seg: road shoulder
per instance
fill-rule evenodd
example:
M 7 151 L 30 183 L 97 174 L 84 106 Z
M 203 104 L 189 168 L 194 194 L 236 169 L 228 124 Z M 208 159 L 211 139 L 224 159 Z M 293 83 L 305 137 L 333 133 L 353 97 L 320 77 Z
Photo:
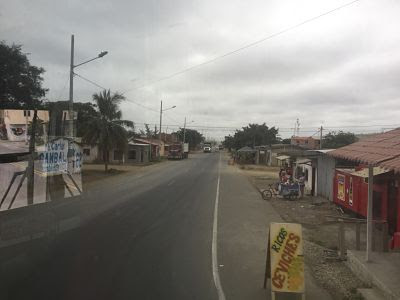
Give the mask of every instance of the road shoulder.
M 228 166 L 226 157 L 222 157 L 220 169 L 221 175 L 220 192 L 218 238 L 218 263 L 223 288 L 227 299 L 269 299 L 271 291 L 263 289 L 267 241 L 268 226 L 270 222 L 282 222 L 281 218 L 269 202 L 263 200 L 245 176 L 234 166 Z M 315 280 L 306 267 L 306 293 L 307 299 L 331 299 L 330 295 L 323 289 L 316 284 Z

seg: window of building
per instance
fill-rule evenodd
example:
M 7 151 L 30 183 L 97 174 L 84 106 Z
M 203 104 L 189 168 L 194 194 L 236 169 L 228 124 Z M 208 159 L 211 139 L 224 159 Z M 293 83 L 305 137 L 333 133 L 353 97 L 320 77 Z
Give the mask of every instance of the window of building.
M 24 117 L 30 117 L 31 115 L 31 111 L 29 110 L 24 110 Z
M 88 148 L 84 148 L 83 150 L 83 154 L 87 156 L 90 156 L 90 149 Z
M 136 150 L 130 150 L 128 153 L 128 159 L 136 159 Z
M 118 161 L 122 160 L 123 154 L 123 152 L 119 150 L 114 150 L 114 155 L 113 159 L 116 160 L 120 160 Z

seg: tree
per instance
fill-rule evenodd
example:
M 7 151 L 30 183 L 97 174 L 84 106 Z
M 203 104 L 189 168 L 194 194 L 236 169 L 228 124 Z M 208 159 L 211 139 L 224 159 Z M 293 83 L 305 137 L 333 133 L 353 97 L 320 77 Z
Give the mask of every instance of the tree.
M 186 129 L 185 132 L 185 141 L 190 144 L 189 145 L 190 149 L 195 149 L 200 143 L 204 141 L 204 138 L 202 134 L 196 130 L 192 129 Z M 181 127 L 180 130 L 176 132 L 175 133 L 180 141 L 183 141 L 184 131 L 183 127 L 182 129 Z
M 322 146 L 325 148 L 330 149 L 328 148 L 334 149 L 342 147 L 356 142 L 357 138 L 354 134 L 354 133 L 349 132 L 337 131 L 339 132 L 331 131 L 323 138 L 323 141 Z
M 42 87 L 44 69 L 40 67 L 32 66 L 29 61 L 26 54 L 21 51 L 21 45 L 14 45 L 8 46 L 4 41 L 0 41 L 0 100 L 1 98 L 0 108 L 22 108 L 31 109 L 38 108 L 42 105 L 42 100 L 48 90 Z
M 233 136 L 230 135 L 225 137 L 223 144 L 225 148 L 232 149 L 238 149 L 247 146 L 253 147 L 259 145 L 268 145 L 273 144 L 278 142 L 277 133 L 278 135 L 278 129 L 274 127 L 269 128 L 265 123 L 261 124 L 251 124 L 239 130 L 237 130 Z
M 234 148 L 235 141 L 233 136 L 229 135 L 227 136 L 225 136 L 225 138 L 223 142 L 222 143 L 224 147 L 225 148 L 229 150 L 230 152 L 232 148 Z
M 69 111 L 69 101 L 57 101 L 55 102 L 48 102 L 44 104 L 44 108 L 50 112 L 50 119 L 54 121 L 50 125 L 49 131 L 49 135 L 56 136 L 62 136 L 65 134 L 63 126 L 65 126 L 63 119 L 63 111 Z M 85 132 L 87 127 L 87 123 L 93 118 L 97 116 L 96 105 L 90 102 L 73 102 L 73 111 L 77 112 L 76 129 L 76 135 L 81 138 Z
M 283 144 L 289 144 L 290 146 L 291 142 L 291 138 L 284 138 L 286 139 L 282 139 L 280 142 Z
M 98 145 L 103 155 L 103 159 L 106 173 L 108 171 L 109 157 L 109 151 L 113 149 L 124 151 L 127 145 L 128 140 L 127 137 L 127 131 L 125 127 L 133 128 L 133 121 L 121 120 L 122 114 L 121 110 L 119 110 L 119 104 L 126 98 L 118 93 L 111 94 L 110 90 L 104 90 L 103 92 L 93 95 L 93 99 L 96 104 L 96 116 L 89 116 L 89 120 L 87 123 L 87 127 L 83 136 L 83 141 L 91 145 Z

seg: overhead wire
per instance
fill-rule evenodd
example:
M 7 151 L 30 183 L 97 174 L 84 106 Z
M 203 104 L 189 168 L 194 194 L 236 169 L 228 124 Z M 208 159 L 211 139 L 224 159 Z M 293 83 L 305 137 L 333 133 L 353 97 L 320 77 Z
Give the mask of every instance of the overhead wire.
M 222 59 L 227 57 L 238 53 L 249 48 L 253 47 L 266 41 L 274 38 L 309 23 L 328 15 L 362 0 L 354 0 L 344 4 L 322 13 L 318 15 L 288 27 L 275 33 L 269 35 L 263 38 L 253 42 L 245 45 L 234 50 L 230 51 L 206 61 L 192 66 L 173 73 L 153 81 L 149 82 L 137 87 L 132 88 L 127 90 L 122 93 L 123 94 L 149 86 L 175 77 L 206 65 L 208 65 Z

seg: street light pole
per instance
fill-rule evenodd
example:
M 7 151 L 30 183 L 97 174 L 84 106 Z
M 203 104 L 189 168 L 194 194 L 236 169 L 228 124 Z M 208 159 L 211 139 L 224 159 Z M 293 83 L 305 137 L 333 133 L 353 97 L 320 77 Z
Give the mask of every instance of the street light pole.
M 162 101 L 161 99 L 160 110 L 160 119 L 159 134 L 159 150 L 158 154 L 159 158 L 161 155 L 160 150 L 161 152 L 161 136 L 162 120 L 162 111 L 163 113 L 162 105 Z
M 74 69 L 74 35 L 71 35 L 71 43 L 70 72 L 70 79 L 69 98 L 69 137 L 73 138 L 73 130 L 74 126 L 73 121 L 73 80 L 74 73 L 73 71 Z
M 69 99 L 69 117 L 68 136 L 72 138 L 74 135 L 74 121 L 73 100 L 73 86 L 74 72 L 74 68 L 90 62 L 97 59 L 101 58 L 109 53 L 105 51 L 100 52 L 97 56 L 93 58 L 76 65 L 74 65 L 74 36 L 72 33 L 71 38 L 71 44 L 70 65 L 70 78 Z

